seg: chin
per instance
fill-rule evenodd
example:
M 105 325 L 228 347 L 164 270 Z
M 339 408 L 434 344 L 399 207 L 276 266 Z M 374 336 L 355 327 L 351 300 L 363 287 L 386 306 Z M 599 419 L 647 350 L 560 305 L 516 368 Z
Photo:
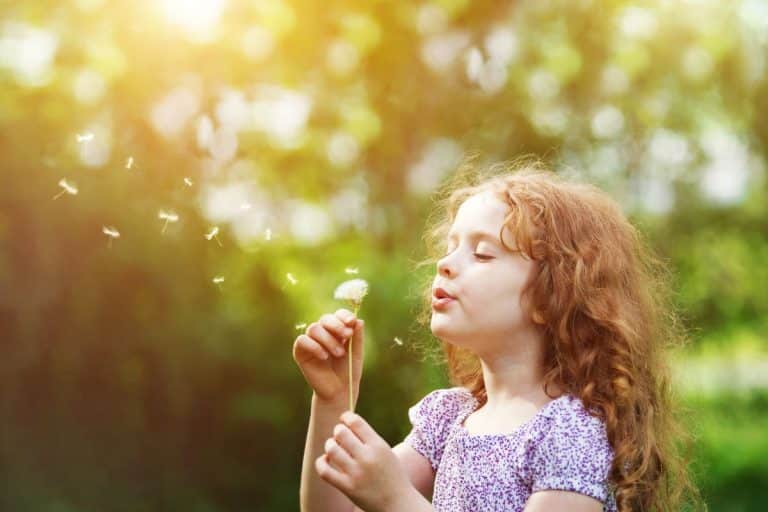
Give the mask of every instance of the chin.
M 430 325 L 431 332 L 437 337 L 443 340 L 447 341 L 453 338 L 456 334 L 455 329 L 451 329 L 450 322 L 445 318 L 441 318 L 441 315 L 437 314 L 438 315 L 433 314 Z

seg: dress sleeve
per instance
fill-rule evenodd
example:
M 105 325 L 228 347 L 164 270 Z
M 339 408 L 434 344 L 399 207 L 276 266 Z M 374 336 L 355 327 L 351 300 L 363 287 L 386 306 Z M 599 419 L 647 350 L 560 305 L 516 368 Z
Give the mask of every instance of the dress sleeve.
M 609 443 L 603 421 L 584 412 L 555 417 L 552 427 L 543 437 L 534 450 L 531 466 L 532 482 L 531 493 L 543 490 L 561 490 L 575 492 L 592 497 L 605 504 L 610 499 L 607 479 L 613 459 L 613 451 Z
M 411 446 L 419 453 L 428 459 L 433 469 L 437 471 L 452 423 L 457 418 L 460 405 L 470 396 L 468 391 L 457 387 L 455 388 L 434 390 L 425 396 L 417 403 L 408 409 L 408 415 L 412 429 L 405 438 L 403 442 Z

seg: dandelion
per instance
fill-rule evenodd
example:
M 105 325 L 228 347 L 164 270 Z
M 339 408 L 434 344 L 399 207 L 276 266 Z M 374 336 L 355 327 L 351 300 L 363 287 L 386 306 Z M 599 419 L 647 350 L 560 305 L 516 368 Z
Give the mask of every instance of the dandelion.
M 102 226 L 102 232 L 109 237 L 108 247 L 112 248 L 111 247 L 113 239 L 116 239 L 120 237 L 120 233 L 115 227 L 111 226 Z
M 350 274 L 358 274 L 358 269 L 354 267 L 348 267 L 346 268 L 345 269 L 345 273 Z
M 188 187 L 192 187 L 193 183 L 193 181 L 188 177 L 184 177 L 183 181 Z
M 174 223 L 178 221 L 179 217 L 175 212 L 171 211 L 160 210 L 158 214 L 158 218 L 165 221 L 161 233 L 164 233 L 169 222 L 170 223 Z
M 212 280 L 213 283 L 216 284 L 219 289 L 221 289 L 221 282 L 222 284 L 225 280 L 226 279 L 222 276 L 215 276 Z
M 133 165 L 134 161 L 133 157 L 131 155 L 127 160 L 125 166 L 126 169 L 131 169 Z
M 368 291 L 368 283 L 362 279 L 352 279 L 344 282 L 338 285 L 334 293 L 334 299 L 348 301 L 354 309 L 355 318 L 363 300 Z M 352 389 L 352 348 L 353 350 L 351 338 L 348 344 L 349 348 L 348 352 L 349 382 L 348 380 L 350 411 L 354 412 L 354 407 Z
M 292 285 L 296 285 L 298 282 L 291 273 L 287 273 L 286 276 L 289 281 Z
M 218 226 L 214 226 L 209 233 L 208 233 L 204 235 L 206 239 L 210 241 L 211 240 L 215 238 L 219 246 L 223 246 L 222 245 L 217 235 L 219 232 L 219 228 Z
M 53 195 L 53 200 L 57 199 L 57 198 L 66 193 L 72 195 L 78 195 L 78 189 L 76 185 L 69 183 L 66 179 L 62 178 L 58 183 L 59 187 L 63 189 L 61 192 L 54 196 Z
M 295 327 L 296 330 L 302 330 L 306 328 L 307 324 L 305 323 L 298 323 L 300 324 L 296 324 Z
M 272 237 L 272 232 L 270 228 L 266 228 L 264 236 L 265 236 L 265 240 L 270 241 Z
M 94 135 L 92 132 L 86 132 L 82 134 L 77 134 L 77 142 L 87 142 L 93 139 Z

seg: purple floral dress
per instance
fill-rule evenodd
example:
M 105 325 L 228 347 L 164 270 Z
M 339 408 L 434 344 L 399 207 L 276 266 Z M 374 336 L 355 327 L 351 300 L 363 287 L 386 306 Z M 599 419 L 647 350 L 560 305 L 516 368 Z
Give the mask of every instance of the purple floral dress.
M 548 489 L 571 491 L 591 496 L 603 503 L 603 512 L 616 512 L 615 500 L 607 485 L 607 477 L 613 456 L 613 451 L 607 439 L 604 423 L 586 411 L 580 399 L 567 393 L 546 404 L 536 415 L 510 434 L 470 434 L 464 426 L 464 421 L 478 406 L 478 402 L 468 390 L 462 387 L 434 390 L 407 411 L 413 428 L 404 441 L 429 460 L 436 473 L 432 501 L 435 512 L 521 512 L 532 492 Z

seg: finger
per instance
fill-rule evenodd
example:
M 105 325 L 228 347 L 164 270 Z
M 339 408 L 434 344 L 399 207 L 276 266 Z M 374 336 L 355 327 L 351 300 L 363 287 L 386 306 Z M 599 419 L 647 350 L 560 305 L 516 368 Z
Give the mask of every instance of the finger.
M 331 437 L 326 440 L 324 448 L 329 462 L 342 473 L 349 474 L 354 464 L 352 457 L 343 447 L 341 447 L 334 437 Z
M 353 334 L 353 330 L 351 326 L 346 326 L 338 316 L 330 314 L 326 314 L 321 317 L 319 321 L 324 328 L 332 333 L 339 341 L 346 342 Z
M 365 447 L 361 439 L 344 424 L 337 424 L 334 428 L 334 438 L 340 447 L 347 452 L 352 459 L 360 460 L 365 450 Z
M 325 360 L 329 358 L 329 353 L 318 343 L 308 336 L 304 335 L 298 336 L 294 345 L 294 359 L 299 360 L 301 353 L 309 354 L 321 359 Z
M 376 444 L 380 439 L 380 437 L 376 431 L 360 416 L 350 411 L 345 411 L 340 418 L 343 423 L 359 438 L 361 439 L 363 443 L 372 446 Z
M 331 466 L 327 458 L 327 454 L 323 454 L 315 460 L 315 468 L 319 476 L 325 481 L 345 492 L 351 488 L 349 477 Z
M 343 308 L 339 308 L 334 314 L 343 324 L 352 327 L 356 318 L 355 314 L 347 309 Z
M 316 322 L 313 322 L 307 329 L 306 334 L 318 343 L 322 344 L 325 349 L 339 358 L 345 354 L 345 350 L 342 344 L 326 330 L 323 326 Z

